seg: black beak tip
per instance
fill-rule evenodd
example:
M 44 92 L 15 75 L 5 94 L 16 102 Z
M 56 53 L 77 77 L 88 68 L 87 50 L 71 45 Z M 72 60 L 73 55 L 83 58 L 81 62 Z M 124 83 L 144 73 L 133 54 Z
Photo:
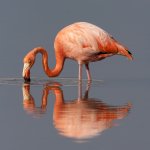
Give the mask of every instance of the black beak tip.
M 29 83 L 31 80 L 32 79 L 28 78 L 24 77 L 24 81 L 25 83 Z

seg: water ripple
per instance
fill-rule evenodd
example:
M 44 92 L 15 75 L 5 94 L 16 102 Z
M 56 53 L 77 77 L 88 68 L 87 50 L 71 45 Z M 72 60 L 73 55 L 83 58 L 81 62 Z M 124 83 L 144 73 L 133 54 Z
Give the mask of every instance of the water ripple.
M 43 78 L 32 78 L 30 84 L 31 85 L 37 86 L 46 85 L 53 85 L 51 84 L 57 83 L 61 85 L 62 86 L 76 86 L 80 83 L 79 82 L 77 78 L 53 78 L 49 79 Z M 0 85 L 21 85 L 25 82 L 24 81 L 22 78 L 0 78 Z M 92 83 L 91 81 L 92 86 L 101 86 L 103 82 L 102 80 L 92 80 Z M 82 80 L 83 85 L 84 83 L 88 83 L 89 82 L 85 79 Z

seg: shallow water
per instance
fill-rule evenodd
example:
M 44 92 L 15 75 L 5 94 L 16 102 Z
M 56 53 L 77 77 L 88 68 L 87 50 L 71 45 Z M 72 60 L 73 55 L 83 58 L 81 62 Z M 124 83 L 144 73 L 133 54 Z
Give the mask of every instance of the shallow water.
M 95 80 L 90 84 L 84 79 L 82 83 L 78 83 L 77 79 L 69 78 L 56 78 L 52 80 L 44 79 L 32 79 L 31 83 L 26 83 L 20 78 L 0 78 L 0 127 L 0 137 L 1 141 L 0 148 L 4 150 L 12 149 L 16 150 L 23 149 L 49 149 L 53 147 L 55 149 L 85 149 L 89 148 L 100 149 L 141 149 L 146 146 L 149 147 L 149 130 L 150 122 L 148 121 L 150 112 L 149 105 L 150 107 L 149 94 L 149 83 L 147 79 L 137 80 L 128 79 L 122 80 L 106 80 L 108 81 Z

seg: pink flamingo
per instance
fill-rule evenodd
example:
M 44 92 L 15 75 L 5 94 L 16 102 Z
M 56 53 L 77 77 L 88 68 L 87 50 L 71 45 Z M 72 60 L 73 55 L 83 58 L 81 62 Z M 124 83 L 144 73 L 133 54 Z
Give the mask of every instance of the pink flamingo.
M 79 70 L 78 79 L 82 81 L 82 65 L 84 64 L 86 68 L 87 76 L 87 78 L 90 82 L 91 78 L 92 80 L 89 68 L 89 63 L 92 62 L 98 61 L 110 56 L 115 55 L 121 55 L 125 56 L 129 59 L 131 60 L 133 59 L 132 55 L 128 50 L 128 49 L 121 44 L 105 31 L 102 29 L 92 24 L 85 22 L 79 22 L 72 24 L 62 29 L 57 35 L 54 42 L 54 46 L 56 59 L 56 64 L 54 68 L 50 69 L 48 65 L 48 55 L 47 51 L 43 48 L 41 47 L 37 47 L 30 51 L 24 58 L 24 63 L 23 72 L 22 74 L 25 80 L 26 81 L 30 81 L 30 70 L 34 63 L 37 54 L 40 53 L 42 54 L 42 61 L 44 70 L 48 77 L 54 77 L 59 75 L 63 68 L 65 59 L 68 58 L 75 60 L 78 64 L 79 66 Z

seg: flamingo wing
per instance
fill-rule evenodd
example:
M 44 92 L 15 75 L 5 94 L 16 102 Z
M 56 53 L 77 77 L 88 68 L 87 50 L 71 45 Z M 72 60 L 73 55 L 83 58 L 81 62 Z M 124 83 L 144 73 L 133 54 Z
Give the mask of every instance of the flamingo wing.
M 59 43 L 62 43 L 61 46 L 62 47 L 64 52 L 65 52 L 66 57 L 72 58 L 78 60 L 87 60 L 91 58 L 92 60 L 90 61 L 94 61 L 101 60 L 96 57 L 93 56 L 97 56 L 103 54 L 103 58 L 109 56 L 116 54 L 120 54 L 129 57 L 130 54 L 129 53 L 126 47 L 125 47 L 118 42 L 109 34 L 105 31 L 99 27 L 98 27 L 95 25 L 85 22 L 78 22 L 64 28 L 61 30 L 56 38 L 58 42 L 58 37 L 59 39 Z

